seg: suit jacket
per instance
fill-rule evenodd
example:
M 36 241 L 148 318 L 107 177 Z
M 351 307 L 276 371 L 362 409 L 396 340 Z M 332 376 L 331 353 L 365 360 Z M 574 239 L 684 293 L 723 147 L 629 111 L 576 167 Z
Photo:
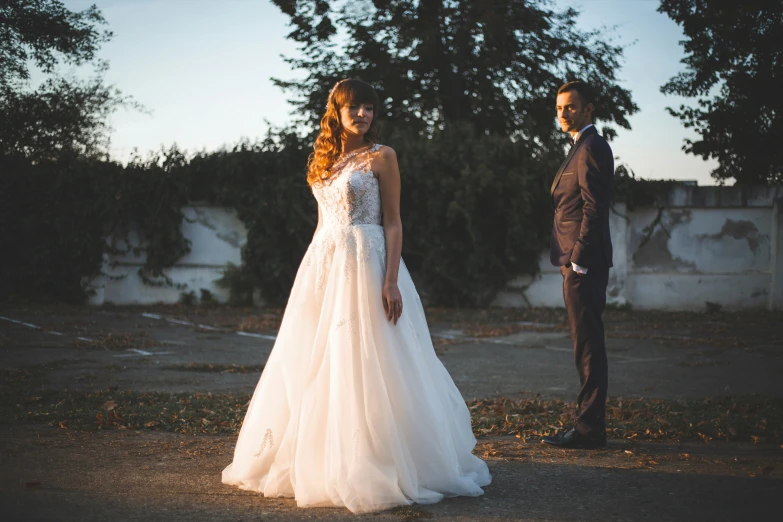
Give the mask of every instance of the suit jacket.
M 554 221 L 550 242 L 550 262 L 557 267 L 574 263 L 586 268 L 612 266 L 612 247 L 609 224 L 610 199 L 613 185 L 614 169 L 613 153 L 608 143 L 593 126 L 585 130 L 571 149 L 556 175 L 551 189 L 555 210 Z

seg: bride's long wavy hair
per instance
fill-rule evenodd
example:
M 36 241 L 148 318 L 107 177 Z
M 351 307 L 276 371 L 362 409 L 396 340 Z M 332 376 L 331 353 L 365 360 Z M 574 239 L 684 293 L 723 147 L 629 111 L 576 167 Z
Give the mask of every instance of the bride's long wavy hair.
M 307 178 L 308 184 L 311 186 L 331 176 L 330 170 L 342 153 L 342 145 L 341 136 L 343 129 L 340 120 L 340 109 L 346 105 L 353 104 L 373 104 L 373 119 L 369 128 L 363 137 L 365 142 L 370 145 L 378 143 L 379 137 L 378 127 L 376 121 L 380 111 L 380 100 L 375 90 L 367 83 L 358 79 L 348 78 L 337 82 L 330 92 L 325 113 L 321 120 L 320 125 L 321 130 L 314 144 L 314 151 L 309 155 Z

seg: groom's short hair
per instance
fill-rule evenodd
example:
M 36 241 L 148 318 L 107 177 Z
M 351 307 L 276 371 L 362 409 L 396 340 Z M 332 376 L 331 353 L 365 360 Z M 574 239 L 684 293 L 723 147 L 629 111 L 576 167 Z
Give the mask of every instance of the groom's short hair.
M 557 94 L 559 95 L 565 92 L 574 91 L 578 93 L 584 105 L 591 103 L 595 104 L 595 99 L 592 87 L 586 82 L 579 80 L 573 80 L 575 81 L 570 81 L 564 84 L 558 89 Z

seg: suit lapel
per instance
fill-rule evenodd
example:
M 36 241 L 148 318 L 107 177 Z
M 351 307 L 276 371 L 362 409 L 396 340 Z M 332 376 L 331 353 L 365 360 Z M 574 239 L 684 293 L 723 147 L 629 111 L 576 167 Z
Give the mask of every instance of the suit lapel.
M 550 190 L 550 195 L 553 195 L 556 188 L 565 169 L 582 142 L 590 135 L 597 132 L 597 131 L 594 125 L 580 135 L 579 139 L 571 148 L 567 156 L 561 165 L 555 177 Z

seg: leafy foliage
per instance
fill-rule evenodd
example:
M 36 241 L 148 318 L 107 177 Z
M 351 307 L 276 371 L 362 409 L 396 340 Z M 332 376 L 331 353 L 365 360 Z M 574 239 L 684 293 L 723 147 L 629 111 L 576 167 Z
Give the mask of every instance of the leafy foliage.
M 598 117 L 627 128 L 626 116 L 637 110 L 628 93 L 614 82 L 621 49 L 575 27 L 576 11 L 555 13 L 544 0 L 483 2 L 430 0 L 373 2 L 357 10 L 352 3 L 276 1 L 293 22 L 292 38 L 303 45 L 305 58 L 289 61 L 309 74 L 302 82 L 277 82 L 295 94 L 306 123 L 320 117 L 327 90 L 336 78 L 357 74 L 377 86 L 386 105 L 387 142 L 398 151 L 403 178 L 402 207 L 406 237 L 403 254 L 426 299 L 432 304 L 453 306 L 484 305 L 515 275 L 536 272 L 552 218 L 547 185 L 562 156 L 562 135 L 553 124 L 552 98 L 558 85 L 577 74 L 599 87 Z M 164 271 L 190 250 L 181 230 L 183 205 L 203 201 L 234 208 L 249 231 L 240 269 L 228 271 L 223 282 L 233 289 L 244 289 L 237 302 L 249 303 L 255 291 L 274 304 L 285 301 L 316 221 L 315 203 L 303 179 L 310 141 L 291 129 L 271 132 L 260 144 L 241 143 L 232 149 L 187 156 L 175 147 L 146 159 L 135 158 L 126 166 L 96 161 L 108 142 L 107 116 L 118 106 L 133 102 L 102 83 L 105 66 L 95 59 L 100 45 L 111 37 L 97 8 L 70 12 L 59 1 L 12 0 L 0 8 L 3 31 L 12 37 L 0 45 L 0 117 L 10 123 L 1 129 L 0 224 L 11 231 L 0 240 L 4 252 L 0 284 L 5 296 L 49 297 L 77 302 L 85 297 L 85 283 L 100 272 L 105 254 L 129 252 L 146 257 L 140 275 L 150 284 L 170 284 Z M 85 83 L 53 76 L 37 89 L 27 87 L 30 63 L 51 74 L 60 63 L 96 65 L 99 75 Z M 348 43 L 339 50 L 335 38 L 343 30 Z
M 285 302 L 317 221 L 315 201 L 307 187 L 304 172 L 309 143 L 295 134 L 280 130 L 256 144 L 242 143 L 232 149 L 189 156 L 175 148 L 133 160 L 125 167 L 110 162 L 86 160 L 32 163 L 20 158 L 0 157 L 0 225 L 7 232 L 0 237 L 0 249 L 6 253 L 0 262 L 0 293 L 7 298 L 47 298 L 79 302 L 86 297 L 86 283 L 101 272 L 105 255 L 132 254 L 145 257 L 140 276 L 149 284 L 170 284 L 165 271 L 189 251 L 190 245 L 182 235 L 183 207 L 191 202 L 205 202 L 233 208 L 248 230 L 240 267 L 227 268 L 223 282 L 231 291 L 233 304 L 250 304 L 257 293 L 270 304 Z M 553 212 L 548 192 L 551 175 L 558 167 L 555 159 L 537 158 L 526 141 L 479 134 L 471 124 L 455 123 L 425 139 L 409 128 L 388 128 L 388 139 L 397 151 L 402 175 L 403 256 L 426 303 L 441 306 L 486 306 L 514 276 L 536 273 L 541 252 L 547 245 Z M 637 181 L 631 172 L 618 170 L 618 198 L 650 205 L 669 188 L 667 183 Z
M 629 128 L 626 116 L 637 111 L 629 93 L 615 82 L 622 49 L 607 42 L 599 32 L 582 32 L 576 26 L 577 11 L 554 12 L 547 1 L 396 0 L 369 2 L 342 2 L 274 0 L 291 21 L 290 38 L 299 43 L 302 57 L 288 59 L 289 64 L 307 73 L 302 81 L 275 80 L 278 85 L 294 95 L 295 112 L 304 128 L 316 129 L 329 90 L 335 81 L 348 76 L 359 77 L 375 86 L 381 98 L 385 143 L 395 148 L 400 159 L 403 188 L 401 205 L 405 235 L 402 253 L 427 302 L 449 306 L 486 305 L 515 275 L 537 272 L 540 252 L 546 246 L 552 213 L 548 187 L 563 155 L 564 135 L 555 127 L 553 105 L 556 88 L 577 76 L 594 84 L 597 92 L 597 116 L 609 124 L 601 130 L 610 138 L 616 134 L 611 124 Z
M 783 32 L 783 3 L 760 0 L 737 2 L 729 0 L 662 0 L 658 11 L 666 14 L 683 27 L 686 38 L 684 42 L 686 71 L 675 76 L 661 88 L 663 93 L 697 98 L 696 106 L 681 105 L 677 110 L 669 108 L 670 114 L 680 119 L 685 127 L 694 129 L 701 138 L 697 140 L 686 139 L 682 150 L 707 159 L 716 159 L 720 165 L 711 174 L 720 183 L 735 177 L 737 184 L 762 184 L 783 182 L 783 150 L 777 144 L 783 125 L 783 101 L 778 94 L 783 88 L 783 47 L 780 37 Z
M 457 123 L 433 132 L 431 139 L 423 139 L 408 127 L 388 128 L 388 142 L 393 143 L 399 159 L 403 186 L 401 206 L 404 229 L 403 256 L 426 302 L 447 306 L 487 305 L 513 276 L 537 272 L 539 255 L 548 240 L 552 211 L 548 195 L 549 178 L 558 164 L 535 159 L 526 141 L 513 142 L 506 137 L 480 134 L 468 123 Z M 272 304 L 285 301 L 315 226 L 315 201 L 304 184 L 303 171 L 309 149 L 306 141 L 284 130 L 256 146 L 242 146 L 229 151 L 197 156 L 190 161 L 189 174 L 199 187 L 215 187 L 215 194 L 204 194 L 204 199 L 234 208 L 249 230 L 241 270 L 229 269 L 223 281 L 228 287 L 246 290 L 237 293 L 237 303 L 248 303 L 255 288 Z
M 0 122 L 0 154 L 22 156 L 38 160 L 83 156 L 96 157 L 105 153 L 109 139 L 108 116 L 119 107 L 141 107 L 114 87 L 105 85 L 103 77 L 108 65 L 96 58 L 100 45 L 111 39 L 112 33 L 102 27 L 107 23 L 95 5 L 81 12 L 69 11 L 60 0 L 5 0 L 0 6 Z M 84 82 L 58 74 L 59 65 L 93 65 L 95 76 Z M 32 67 L 44 74 L 44 81 L 37 87 L 30 85 Z
M 102 76 L 103 67 L 99 74 L 87 80 L 77 80 L 58 77 L 49 78 L 35 89 L 17 89 L 0 87 L 0 118 L 4 123 L 0 128 L 0 154 L 21 156 L 36 160 L 45 160 L 86 157 L 99 158 L 105 156 L 108 147 L 111 129 L 108 124 L 108 117 L 119 107 L 142 108 L 130 98 L 122 95 L 119 90 L 104 84 Z
M 672 188 L 681 182 L 674 180 L 649 180 L 636 177 L 635 173 L 625 164 L 620 164 L 615 169 L 613 191 L 613 200 L 626 203 L 628 211 L 641 207 L 650 207 L 663 208 L 667 203 L 667 197 Z
M 164 270 L 190 251 L 189 241 L 182 236 L 183 207 L 191 201 L 203 201 L 233 207 L 248 228 L 248 242 L 243 251 L 243 280 L 251 291 L 257 287 L 265 298 L 278 302 L 286 298 L 316 220 L 315 204 L 303 176 L 307 152 L 300 138 L 283 132 L 255 145 L 241 144 L 232 150 L 198 154 L 189 158 L 175 147 L 144 159 L 136 157 L 125 167 L 106 161 L 72 160 L 33 163 L 20 157 L 0 157 L 0 224 L 7 232 L 0 237 L 0 249 L 7 253 L 0 261 L 0 294 L 6 298 L 53 299 L 75 302 L 84 300 L 89 280 L 102 272 L 104 254 L 131 254 L 145 257 L 140 276 L 149 284 L 171 284 Z
M 456 123 L 441 130 L 435 130 L 431 139 L 423 139 L 409 130 L 392 131 L 389 138 L 398 154 L 403 187 L 401 203 L 404 231 L 403 256 L 426 302 L 432 305 L 451 306 L 487 306 L 510 279 L 523 273 L 537 273 L 540 254 L 548 240 L 552 217 L 552 207 L 548 193 L 551 174 L 556 168 L 556 164 L 534 159 L 527 141 L 513 142 L 505 137 L 481 135 L 468 123 Z
M 172 171 L 171 160 L 179 154 L 174 149 L 173 154 L 152 157 L 145 161 L 137 159 L 126 167 L 105 161 L 77 160 L 32 163 L 19 157 L 0 157 L 0 226 L 5 231 L 0 237 L 0 250 L 5 253 L 0 261 L 0 293 L 4 298 L 31 299 L 49 298 L 77 303 L 86 297 L 86 283 L 102 271 L 104 254 L 130 253 L 147 256 L 140 275 L 151 283 L 162 284 L 166 279 L 163 269 L 172 265 L 189 250 L 189 242 L 182 236 L 181 227 L 183 218 L 181 208 L 188 200 L 188 186 Z M 130 237 L 131 231 L 139 231 L 142 241 Z
M 0 41 L 0 87 L 30 78 L 30 63 L 34 64 L 45 72 L 51 73 L 61 61 L 75 65 L 80 65 L 94 60 L 101 44 L 107 42 L 112 36 L 111 31 L 99 29 L 107 23 L 95 5 L 81 12 L 72 12 L 59 0 L 5 0 L 0 7 L 0 25 L 3 37 Z
M 547 1 L 494 0 L 478 2 L 471 0 L 392 0 L 369 2 L 342 2 L 274 0 L 281 10 L 290 17 L 293 30 L 288 36 L 299 44 L 303 57 L 287 59 L 290 64 L 308 74 L 302 81 L 276 81 L 295 96 L 296 113 L 315 128 L 332 84 L 343 77 L 357 76 L 377 87 L 384 106 L 383 119 L 429 132 L 453 122 L 466 121 L 474 125 L 479 133 L 505 136 L 530 141 L 530 147 L 560 155 L 564 136 L 553 126 L 554 93 L 563 82 L 578 76 L 594 84 L 598 93 L 597 118 L 629 128 L 626 116 L 638 110 L 628 92 L 614 82 L 622 49 L 605 42 L 603 33 L 579 31 L 575 23 L 578 12 L 572 9 L 559 13 L 550 9 Z M 615 131 L 607 126 L 603 132 L 611 137 Z
M 248 230 L 247 242 L 242 252 L 242 270 L 248 290 L 258 289 L 263 297 L 273 302 L 281 302 L 287 298 L 299 264 L 306 250 L 316 226 L 317 216 L 315 201 L 308 189 L 305 177 L 306 160 L 310 150 L 306 142 L 293 133 L 282 130 L 276 134 L 270 131 L 265 140 L 258 144 L 241 144 L 233 149 L 197 155 L 192 158 L 186 170 L 193 187 L 190 200 L 197 201 L 202 200 L 234 208 Z
M 59 300 L 77 301 L 83 297 L 80 275 L 99 273 L 102 264 L 105 205 L 98 194 L 106 189 L 107 176 L 74 168 L 74 164 L 62 166 L 47 163 L 34 166 L 22 159 L 3 157 L 0 161 L 0 226 L 3 232 L 0 236 L 0 294 L 7 298 L 45 295 Z M 95 168 L 103 170 L 104 165 L 95 164 Z

